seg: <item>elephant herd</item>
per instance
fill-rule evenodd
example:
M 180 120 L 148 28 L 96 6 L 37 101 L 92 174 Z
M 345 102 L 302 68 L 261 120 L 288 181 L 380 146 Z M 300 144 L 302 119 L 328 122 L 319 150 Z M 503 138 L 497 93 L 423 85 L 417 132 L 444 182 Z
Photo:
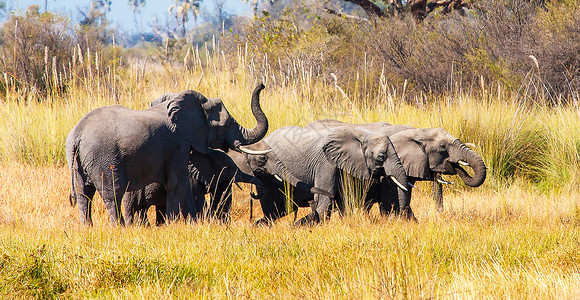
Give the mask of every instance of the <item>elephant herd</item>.
M 294 207 L 310 207 L 312 211 L 296 224 L 312 224 L 328 219 L 333 207 L 344 208 L 344 198 L 340 188 L 346 174 L 370 184 L 363 203 L 367 211 L 376 202 L 382 214 L 395 213 L 406 219 L 415 219 L 410 204 L 412 189 L 417 181 L 433 181 L 440 209 L 442 193 L 440 174 L 457 175 L 470 187 L 480 186 L 486 178 L 486 167 L 482 158 L 463 143 L 442 128 L 422 128 L 384 123 L 352 124 L 329 119 L 315 121 L 303 127 L 293 126 L 282 127 L 267 135 L 269 121 L 260 106 L 260 93 L 265 87 L 260 83 L 252 93 L 251 108 L 257 123 L 252 130 L 241 126 L 228 112 L 222 101 L 217 98 L 207 98 L 199 92 L 188 90 L 177 93 L 168 93 L 154 100 L 149 108 L 141 111 L 132 110 L 119 105 L 99 108 L 87 113 L 71 131 L 66 142 L 66 156 L 71 175 L 71 205 L 78 204 L 81 222 L 92 226 L 91 206 L 96 190 L 101 195 L 113 224 L 147 223 L 147 211 L 151 205 L 155 206 L 157 224 L 182 218 L 194 220 L 211 216 L 225 221 L 229 218 L 232 201 L 232 184 L 239 182 L 251 183 L 256 186 L 256 193 L 251 193 L 251 197 L 259 199 L 264 215 L 257 223 L 270 223 L 284 216 Z M 206 203 L 205 194 L 210 194 L 210 201 Z M 464 170 L 468 165 L 472 172 Z M 285 201 L 291 195 L 292 202 Z

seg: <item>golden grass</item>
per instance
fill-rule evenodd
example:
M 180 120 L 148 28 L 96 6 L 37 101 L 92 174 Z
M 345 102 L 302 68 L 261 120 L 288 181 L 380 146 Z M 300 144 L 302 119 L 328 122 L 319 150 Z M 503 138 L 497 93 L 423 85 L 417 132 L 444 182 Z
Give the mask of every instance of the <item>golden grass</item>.
M 578 194 L 542 195 L 516 184 L 500 189 L 445 189 L 445 213 L 438 213 L 430 196 L 430 184 L 421 182 L 413 198 L 412 206 L 419 221 L 415 223 L 378 216 L 376 209 L 368 216 L 360 213 L 345 217 L 334 214 L 329 222 L 315 227 L 296 228 L 291 226 L 292 216 L 280 220 L 272 228 L 253 227 L 249 219 L 248 185 L 243 192 L 234 188 L 234 213 L 232 223 L 226 226 L 214 223 L 190 224 L 178 223 L 157 228 L 151 227 L 114 228 L 109 225 L 108 216 L 101 199 L 95 198 L 95 226 L 89 229 L 79 225 L 77 209 L 68 204 L 68 171 L 63 167 L 42 167 L 14 164 L 0 167 L 0 214 L 0 293 L 12 297 L 29 297 L 57 295 L 66 297 L 127 298 L 179 297 L 242 298 L 515 298 L 573 298 L 580 295 L 580 253 L 578 249 L 580 216 Z M 260 217 L 258 203 L 254 209 L 254 219 Z
M 393 90 L 363 99 L 352 99 L 338 88 L 316 81 L 294 79 L 275 85 L 268 79 L 262 95 L 262 105 L 270 121 L 270 132 L 285 125 L 304 125 L 317 119 L 332 118 L 355 123 L 383 121 L 420 127 L 442 127 L 466 142 L 474 142 L 490 168 L 487 182 L 478 189 L 468 189 L 454 177 L 445 178 L 458 184 L 445 187 L 445 213 L 438 213 L 432 200 L 430 183 L 420 183 L 411 204 L 419 221 L 415 223 L 379 217 L 376 208 L 368 216 L 358 212 L 341 219 L 335 212 L 329 222 L 316 227 L 292 228 L 292 215 L 279 221 L 271 228 L 252 227 L 249 217 L 249 186 L 242 191 L 235 188 L 232 223 L 226 226 L 214 223 L 190 224 L 179 223 L 161 227 L 111 228 L 102 200 L 96 196 L 94 208 L 94 228 L 80 226 L 77 208 L 69 206 L 70 176 L 64 162 L 64 142 L 69 131 L 85 113 L 94 108 L 118 103 L 136 109 L 143 109 L 160 94 L 192 88 L 210 97 L 221 97 L 232 115 L 242 124 L 249 127 L 254 125 L 249 106 L 251 92 L 260 79 L 250 77 L 244 69 L 193 67 L 190 71 L 156 68 L 137 80 L 133 75 L 118 77 L 112 93 L 106 80 L 99 78 L 75 88 L 64 97 L 53 96 L 45 102 L 25 101 L 25 96 L 12 91 L 0 104 L 0 292 L 8 298 L 56 297 L 90 298 L 289 298 L 575 298 L 580 296 L 579 254 L 580 194 L 579 185 L 580 121 L 577 111 L 571 107 L 550 108 L 521 104 L 517 98 L 459 95 L 433 104 L 421 98 L 404 99 Z M 254 220 L 262 215 L 256 201 Z M 300 209 L 299 215 L 307 214 L 308 209 Z

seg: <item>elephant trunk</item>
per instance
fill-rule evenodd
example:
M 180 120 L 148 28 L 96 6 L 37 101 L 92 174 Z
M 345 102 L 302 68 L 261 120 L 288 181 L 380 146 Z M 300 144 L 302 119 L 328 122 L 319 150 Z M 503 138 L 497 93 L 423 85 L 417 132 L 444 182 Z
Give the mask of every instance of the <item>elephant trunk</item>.
M 240 140 L 234 141 L 234 145 L 237 149 L 240 145 L 246 145 L 255 143 L 262 139 L 266 134 L 268 130 L 268 120 L 266 116 L 262 110 L 260 104 L 259 94 L 265 87 L 261 82 L 255 89 L 252 96 L 251 105 L 251 109 L 255 119 L 257 123 L 255 127 L 251 129 L 248 129 L 238 124 L 238 128 L 241 135 Z
M 482 158 L 464 144 L 458 140 L 453 143 L 457 153 L 457 163 L 453 163 L 453 167 L 458 175 L 465 183 L 467 185 L 471 187 L 477 187 L 481 185 L 485 181 L 486 177 L 486 167 L 484 162 Z M 473 169 L 474 175 L 472 176 L 460 165 L 462 164 L 470 167 Z
M 246 173 L 240 170 L 238 170 L 234 178 L 234 182 L 240 182 L 254 184 L 257 186 L 262 186 L 264 185 L 262 181 L 256 177 L 252 175 Z
M 391 179 L 398 186 L 397 190 L 399 206 L 402 212 L 406 210 L 410 203 L 410 195 L 408 192 L 409 185 L 407 176 L 404 168 L 392 144 L 390 144 L 387 153 L 387 159 L 384 163 L 384 169 L 386 175 L 391 177 Z

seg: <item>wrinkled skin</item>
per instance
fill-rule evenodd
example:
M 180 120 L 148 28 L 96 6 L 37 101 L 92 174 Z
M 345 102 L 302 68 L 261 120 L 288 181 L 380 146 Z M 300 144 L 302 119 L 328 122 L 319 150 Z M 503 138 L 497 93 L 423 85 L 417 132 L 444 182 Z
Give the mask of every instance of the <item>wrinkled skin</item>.
M 244 172 L 255 176 L 261 180 L 263 187 L 257 187 L 258 193 L 251 196 L 260 200 L 261 205 L 264 217 L 256 222 L 256 224 L 271 224 L 276 220 L 286 215 L 287 211 L 284 192 L 287 187 L 291 187 L 293 194 L 293 201 L 298 207 L 311 206 L 314 210 L 313 195 L 320 194 L 325 195 L 331 199 L 335 196 L 326 191 L 317 188 L 300 180 L 290 173 L 273 151 L 266 154 L 257 155 L 242 153 L 230 150 L 228 154 L 235 162 L 238 167 Z M 266 142 L 260 141 L 245 148 L 256 151 L 269 150 L 273 150 Z
M 312 122 L 306 128 L 330 128 L 348 125 L 358 128 L 362 128 L 389 136 L 396 150 L 408 176 L 409 183 L 413 184 L 417 181 L 434 181 L 434 197 L 437 201 L 438 209 L 442 209 L 442 186 L 436 181 L 440 174 L 453 175 L 458 174 L 467 186 L 476 187 L 485 182 L 486 174 L 486 168 L 482 158 L 460 141 L 442 128 L 433 128 L 421 129 L 403 125 L 394 125 L 382 122 L 365 124 L 352 124 L 329 119 Z M 396 188 L 392 182 L 385 181 L 379 186 L 373 186 L 367 195 L 370 202 L 380 202 L 381 212 L 386 213 L 392 210 L 398 210 L 398 204 L 393 197 L 393 193 Z M 460 161 L 467 162 L 473 170 L 474 175 L 470 176 L 459 163 Z M 412 194 L 409 190 L 409 199 Z
M 194 218 L 216 218 L 223 221 L 229 221 L 229 213 L 232 202 L 232 193 L 231 189 L 234 182 L 252 183 L 262 187 L 262 182 L 257 178 L 240 170 L 231 158 L 225 153 L 219 150 L 212 150 L 207 154 L 203 154 L 192 151 L 190 155 L 190 162 L 188 167 L 190 184 L 193 196 L 193 205 L 198 213 Z M 147 211 L 151 205 L 156 205 L 156 225 L 161 225 L 165 222 L 166 191 L 162 184 L 153 183 L 141 190 L 126 193 L 123 200 L 126 224 L 148 224 Z M 210 202 L 206 203 L 205 194 L 210 194 Z
M 313 212 L 298 222 L 301 224 L 315 222 L 326 219 L 329 214 L 329 210 L 332 199 L 338 195 L 338 189 L 341 170 L 345 171 L 358 179 L 369 180 L 374 176 L 379 176 L 387 170 L 393 170 L 401 183 L 407 185 L 407 179 L 402 165 L 388 137 L 383 135 L 378 135 L 368 131 L 346 126 L 334 128 L 315 130 L 292 126 L 287 126 L 272 132 L 262 141 L 271 147 L 273 156 L 277 159 L 272 161 L 285 166 L 286 170 L 296 178 L 307 184 L 328 192 L 331 196 L 321 193 L 315 195 L 312 203 Z M 403 211 L 410 212 L 409 204 L 404 202 L 400 204 Z M 286 175 L 266 172 L 270 175 L 277 175 L 284 180 Z M 262 180 L 267 187 L 267 180 Z M 305 199 L 299 199 L 303 204 Z M 270 211 L 264 211 L 265 216 Z
M 220 99 L 209 99 L 197 92 L 190 90 L 167 95 L 163 103 L 142 111 L 136 111 L 120 106 L 102 107 L 87 113 L 71 131 L 66 141 L 66 153 L 68 165 L 71 172 L 71 204 L 78 203 L 81 221 L 92 226 L 91 207 L 93 195 L 98 190 L 106 205 L 111 221 L 114 225 L 124 223 L 120 212 L 122 199 L 125 192 L 139 190 L 154 182 L 162 184 L 167 191 L 166 202 L 166 215 L 170 221 L 183 215 L 188 216 L 196 214 L 195 208 L 185 206 L 192 202 L 193 196 L 189 187 L 188 165 L 190 149 L 206 154 L 212 149 L 233 148 L 259 141 L 267 132 L 268 122 L 259 105 L 259 93 L 264 87 L 261 83 L 255 90 L 252 97 L 252 111 L 257 121 L 256 128 L 247 129 L 240 125 L 229 113 Z

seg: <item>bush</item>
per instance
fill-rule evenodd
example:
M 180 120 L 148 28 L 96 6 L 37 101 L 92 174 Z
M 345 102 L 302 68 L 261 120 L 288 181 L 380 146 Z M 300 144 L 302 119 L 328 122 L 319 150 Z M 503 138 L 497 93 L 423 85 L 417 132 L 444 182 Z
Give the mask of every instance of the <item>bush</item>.
M 62 73 L 72 59 L 74 42 L 70 25 L 67 19 L 49 12 L 39 13 L 39 7 L 35 5 L 29 7 L 24 16 L 14 15 L 6 22 L 0 31 L 0 46 L 3 54 L 0 58 L 0 72 L 4 73 L 4 80 L 0 84 L 0 91 L 5 91 L 8 85 L 12 85 L 19 89 L 24 89 L 37 92 L 43 95 L 56 91 L 62 92 L 65 88 L 65 84 L 62 79 Z
M 237 47 L 244 47 L 246 42 L 260 70 L 266 70 L 274 76 L 293 78 L 291 70 L 298 59 L 303 70 L 311 70 L 310 76 L 326 77 L 331 72 L 337 75 L 341 85 L 349 94 L 364 97 L 377 91 L 386 79 L 392 88 L 407 89 L 409 97 L 420 94 L 437 95 L 447 93 L 479 91 L 484 94 L 491 92 L 492 88 L 502 92 L 520 93 L 521 87 L 526 84 L 525 95 L 538 102 L 555 103 L 554 99 L 561 95 L 565 99 L 574 98 L 580 88 L 580 6 L 578 0 L 562 0 L 549 2 L 530 0 L 478 0 L 469 7 L 446 14 L 436 11 L 420 23 L 410 16 L 386 17 L 365 22 L 360 19 L 330 16 L 316 7 L 305 13 L 297 13 L 297 8 L 290 8 L 278 14 L 268 14 L 257 18 L 243 29 Z M 301 76 L 293 76 L 298 81 Z

